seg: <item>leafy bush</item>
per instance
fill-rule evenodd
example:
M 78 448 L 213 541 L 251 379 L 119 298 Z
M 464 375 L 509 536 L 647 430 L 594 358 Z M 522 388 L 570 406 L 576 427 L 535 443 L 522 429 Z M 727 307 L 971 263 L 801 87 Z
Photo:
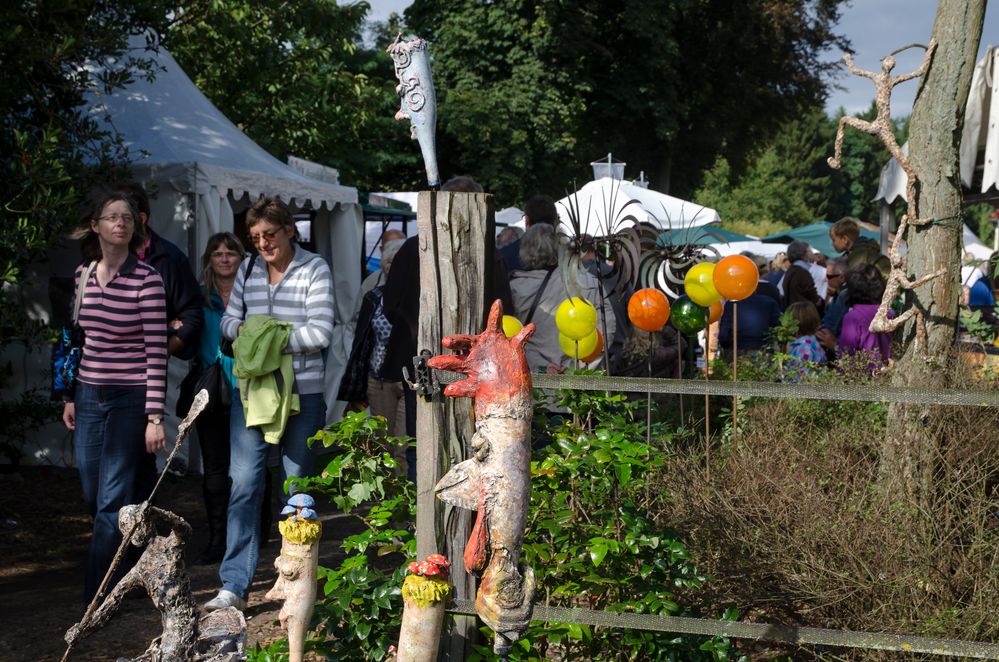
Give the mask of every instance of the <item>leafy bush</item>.
M 535 453 L 532 469 L 532 499 L 522 560 L 534 569 L 539 583 L 535 604 L 674 616 L 687 613 L 677 601 L 678 591 L 700 589 L 706 579 L 692 562 L 676 531 L 658 526 L 649 515 L 647 506 L 657 498 L 651 493 L 648 477 L 663 464 L 668 437 L 658 424 L 653 445 L 645 442 L 645 420 L 635 418 L 641 403 L 628 402 L 623 395 L 581 391 L 560 392 L 558 401 L 573 413 L 575 421 L 538 412 L 542 425 L 554 426 L 551 443 Z M 596 628 L 579 624 L 533 623 L 510 656 L 510 660 L 568 659 L 729 659 L 729 642 L 725 638 L 703 639 L 637 630 Z M 491 646 L 482 644 L 471 659 L 492 659 Z M 482 631 L 492 640 L 487 627 Z
M 317 433 L 312 440 L 335 452 L 320 476 L 303 479 L 291 479 L 301 490 L 326 495 L 345 514 L 359 514 L 365 526 L 364 531 L 343 539 L 342 548 L 348 555 L 337 568 L 319 567 L 322 595 L 316 603 L 312 626 L 317 638 L 307 642 L 307 649 L 331 660 L 382 660 L 390 646 L 397 642 L 403 608 L 401 592 L 407 560 L 415 556 L 415 536 L 405 523 L 415 521 L 415 488 L 398 469 L 393 453 L 408 445 L 408 439 L 386 436 L 386 419 L 352 411 L 341 421 Z M 280 654 L 287 649 L 285 642 L 281 641 L 252 652 L 249 659 L 259 662 L 281 659 Z
M 678 601 L 680 591 L 699 591 L 705 581 L 674 530 L 656 525 L 647 510 L 659 497 L 650 489 L 649 476 L 663 465 L 669 438 L 661 424 L 655 424 L 655 443 L 645 443 L 645 422 L 634 415 L 640 404 L 627 401 L 623 395 L 577 391 L 558 394 L 574 419 L 537 413 L 539 428 L 548 428 L 550 444 L 537 451 L 532 467 L 532 500 L 522 560 L 533 567 L 538 576 L 537 604 L 666 615 L 688 614 Z M 384 419 L 350 412 L 343 421 L 317 434 L 314 440 L 335 451 L 320 477 L 293 480 L 301 489 L 326 495 L 345 513 L 363 513 L 364 531 L 343 540 L 348 557 L 335 569 L 319 568 L 323 594 L 317 604 L 313 625 L 317 636 L 306 648 L 334 660 L 381 660 L 398 637 L 402 611 L 401 589 L 407 560 L 415 555 L 413 532 L 398 523 L 414 520 L 416 491 L 410 482 L 397 474 L 393 452 L 407 441 L 386 436 Z M 518 644 L 510 660 L 567 659 L 731 659 L 727 638 L 682 637 L 665 633 L 599 628 L 576 624 L 534 623 Z M 287 646 L 279 641 L 250 653 L 257 662 L 280 659 Z M 492 659 L 491 646 L 482 644 L 469 659 Z M 735 618 L 734 609 L 724 616 Z

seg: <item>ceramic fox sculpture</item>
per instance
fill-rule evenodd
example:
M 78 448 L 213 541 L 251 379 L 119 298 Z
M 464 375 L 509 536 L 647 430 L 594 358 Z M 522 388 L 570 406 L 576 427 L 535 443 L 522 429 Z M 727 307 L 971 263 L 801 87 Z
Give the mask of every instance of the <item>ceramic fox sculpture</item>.
M 477 335 L 454 335 L 443 338 L 444 346 L 460 354 L 433 357 L 428 362 L 430 367 L 466 374 L 466 379 L 447 385 L 443 394 L 453 397 L 470 397 L 474 399 L 475 432 L 471 441 L 473 457 L 454 466 L 438 483 L 435 489 L 439 498 L 448 503 L 477 512 L 473 530 L 464 552 L 466 569 L 482 576 L 475 602 L 476 612 L 495 633 L 494 651 L 500 656 L 509 653 L 512 643 L 524 633 L 531 619 L 536 582 L 533 570 L 519 562 L 530 499 L 531 420 L 533 407 L 531 374 L 524 352 L 524 345 L 534 333 L 535 324 L 528 324 L 513 337 L 507 338 L 502 328 L 502 304 L 498 300 L 492 305 L 485 331 Z

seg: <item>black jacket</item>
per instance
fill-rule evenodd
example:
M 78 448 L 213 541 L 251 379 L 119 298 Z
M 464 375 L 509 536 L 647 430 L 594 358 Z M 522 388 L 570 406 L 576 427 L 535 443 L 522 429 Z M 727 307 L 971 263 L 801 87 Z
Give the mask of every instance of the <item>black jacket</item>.
M 382 370 L 382 378 L 391 381 L 401 381 L 403 377 L 402 367 L 407 365 L 412 373 L 412 359 L 419 353 L 417 348 L 420 306 L 420 262 L 418 238 L 414 236 L 406 240 L 397 252 L 383 290 L 383 312 L 392 325 L 392 329 Z M 499 255 L 494 255 L 494 272 L 486 275 L 484 304 L 487 312 L 495 298 L 501 299 L 506 314 L 513 314 L 512 298 L 505 266 Z M 440 348 L 426 348 L 437 352 Z
M 161 237 L 147 226 L 146 230 L 150 238 L 150 245 L 143 261 L 157 270 L 163 279 L 166 296 L 168 323 L 179 318 L 184 325 L 177 331 L 169 330 L 167 334 L 177 336 L 184 344 L 183 348 L 177 355 L 180 359 L 190 359 L 196 354 L 200 335 L 204 322 L 201 293 L 187 257 L 175 244 Z

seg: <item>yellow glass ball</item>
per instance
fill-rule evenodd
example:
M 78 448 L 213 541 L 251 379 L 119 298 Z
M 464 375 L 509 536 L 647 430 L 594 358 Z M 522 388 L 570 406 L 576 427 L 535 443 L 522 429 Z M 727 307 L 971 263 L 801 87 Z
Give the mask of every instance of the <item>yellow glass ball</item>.
M 577 358 L 590 357 L 596 350 L 599 340 L 598 332 L 595 329 L 591 334 L 578 341 L 578 355 L 577 352 L 577 342 L 561 333 L 559 335 L 559 343 L 562 350 L 566 355 L 572 358 Z
M 575 297 L 563 301 L 556 310 L 555 319 L 559 332 L 572 340 L 581 340 L 593 333 L 596 328 L 597 316 L 595 308 L 587 300 Z
M 523 328 L 523 324 L 516 317 L 509 315 L 503 315 L 502 320 L 502 326 L 505 337 L 510 338 L 516 335 Z

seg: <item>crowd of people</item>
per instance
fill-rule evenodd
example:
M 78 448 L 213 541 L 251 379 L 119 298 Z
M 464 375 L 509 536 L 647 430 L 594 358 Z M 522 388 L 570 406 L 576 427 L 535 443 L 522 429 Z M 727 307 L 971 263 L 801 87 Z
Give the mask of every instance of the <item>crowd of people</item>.
M 209 610 L 232 606 L 243 610 L 257 564 L 260 541 L 270 526 L 267 458 L 273 446 L 277 449 L 281 484 L 289 477 L 311 476 L 315 454 L 306 441 L 327 421 L 324 389 L 326 350 L 332 340 L 334 293 L 330 267 L 323 258 L 299 246 L 294 219 L 288 206 L 276 197 L 262 197 L 246 212 L 246 227 L 253 254 L 247 258 L 243 242 L 230 232 L 210 236 L 202 256 L 200 285 L 184 253 L 149 228 L 150 206 L 146 192 L 137 184 L 96 192 L 74 237 L 80 240 L 85 259 L 76 272 L 77 323 L 83 332 L 83 348 L 74 393 L 64 395 L 63 422 L 73 433 L 74 451 L 87 507 L 94 520 L 83 595 L 88 604 L 95 596 L 121 541 L 117 514 L 123 506 L 148 500 L 156 480 L 156 452 L 166 447 L 164 424 L 168 355 L 191 360 L 194 376 L 214 368 L 228 394 L 229 407 L 214 406 L 196 420 L 204 471 L 203 486 L 209 542 L 198 561 L 220 564 L 221 591 L 204 606 Z M 128 561 L 120 566 L 119 576 L 128 570 Z
M 273 446 L 279 456 L 279 480 L 311 475 L 315 457 L 306 441 L 327 421 L 324 388 L 326 353 L 333 337 L 335 296 L 330 264 L 300 245 L 290 208 L 277 197 L 262 197 L 246 211 L 246 238 L 225 232 L 210 236 L 203 250 L 199 283 L 183 251 L 151 230 L 149 198 L 141 186 L 127 185 L 95 194 L 75 237 L 80 239 L 85 259 L 76 272 L 78 322 L 85 338 L 75 394 L 65 397 L 63 420 L 72 433 L 84 498 L 94 522 L 85 581 L 85 601 L 92 601 L 120 542 L 118 509 L 148 499 L 156 479 L 155 453 L 167 445 L 164 429 L 168 356 L 191 360 L 191 382 L 213 372 L 227 395 L 197 419 L 208 541 L 197 562 L 218 563 L 221 588 L 205 609 L 245 608 L 262 541 L 270 528 L 270 473 L 266 465 Z M 848 217 L 831 226 L 830 239 L 842 256 L 829 259 L 796 240 L 769 262 L 757 259 L 762 274 L 755 292 L 737 305 L 726 301 L 716 332 L 722 351 L 747 355 L 777 350 L 789 354 L 788 371 L 795 379 L 845 355 L 866 352 L 871 371 L 891 358 L 890 337 L 868 331 L 882 298 L 890 265 L 875 242 L 860 236 L 859 222 Z M 669 325 L 654 333 L 635 328 L 627 317 L 628 290 L 615 287 L 613 268 L 584 245 L 576 267 L 561 259 L 557 212 L 552 198 L 535 194 L 525 204 L 525 230 L 506 228 L 498 236 L 484 303 L 501 299 L 506 312 L 538 328 L 525 351 L 532 372 L 563 373 L 574 361 L 560 345 L 555 311 L 566 298 L 579 295 L 593 303 L 605 348 L 588 363 L 613 375 L 680 377 L 689 343 Z M 420 288 L 418 240 L 391 229 L 381 237 L 381 268 L 364 278 L 351 351 L 338 399 L 361 405 L 386 418 L 390 435 L 416 436 L 416 396 L 406 378 L 417 350 Z M 962 274 L 967 303 L 992 315 L 992 283 L 981 269 Z M 785 310 L 797 323 L 797 337 L 781 348 L 772 340 Z M 482 192 L 482 187 L 469 177 L 456 177 L 443 186 L 444 191 Z M 415 448 L 398 455 L 399 471 L 415 479 Z

